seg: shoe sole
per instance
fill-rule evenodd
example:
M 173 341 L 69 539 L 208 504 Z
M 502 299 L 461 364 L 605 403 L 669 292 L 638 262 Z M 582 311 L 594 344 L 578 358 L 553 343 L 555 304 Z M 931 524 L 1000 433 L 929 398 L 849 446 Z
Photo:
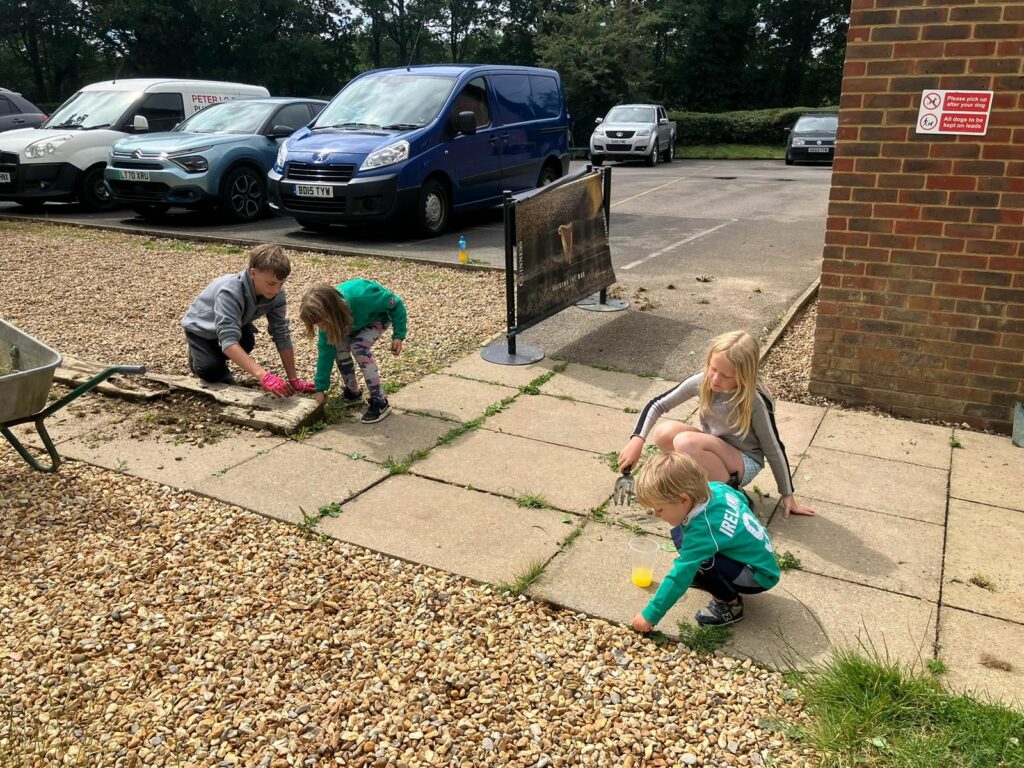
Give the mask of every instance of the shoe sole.
M 388 406 L 380 412 L 376 418 L 368 419 L 364 416 L 365 417 L 360 421 L 365 424 L 371 424 L 380 422 L 390 414 L 392 410 L 391 406 Z
M 738 623 L 744 619 L 742 615 L 729 621 L 720 622 L 708 621 L 702 621 L 700 617 L 695 616 L 696 623 L 701 626 L 726 626 Z

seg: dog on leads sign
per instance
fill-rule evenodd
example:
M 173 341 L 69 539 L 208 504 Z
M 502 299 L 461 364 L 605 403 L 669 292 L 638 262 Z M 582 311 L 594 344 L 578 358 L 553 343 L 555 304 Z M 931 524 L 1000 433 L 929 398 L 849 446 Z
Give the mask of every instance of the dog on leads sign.
M 953 134 L 984 135 L 987 131 L 993 95 L 993 91 L 959 91 L 930 89 L 922 92 L 916 130 L 920 134 Z

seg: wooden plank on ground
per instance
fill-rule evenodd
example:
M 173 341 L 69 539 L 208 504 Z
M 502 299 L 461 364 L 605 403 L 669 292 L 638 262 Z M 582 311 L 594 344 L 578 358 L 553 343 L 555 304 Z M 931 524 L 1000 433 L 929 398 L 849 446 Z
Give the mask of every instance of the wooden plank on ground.
M 96 388 L 101 392 L 137 399 L 149 399 L 165 395 L 174 390 L 204 395 L 226 406 L 220 417 L 233 423 L 283 434 L 290 434 L 322 418 L 322 410 L 312 397 L 302 396 L 275 398 L 258 389 L 225 384 L 211 384 L 192 376 L 152 373 L 136 376 L 114 377 Z M 105 366 L 64 356 L 63 363 L 54 376 L 59 381 L 77 386 L 105 369 Z

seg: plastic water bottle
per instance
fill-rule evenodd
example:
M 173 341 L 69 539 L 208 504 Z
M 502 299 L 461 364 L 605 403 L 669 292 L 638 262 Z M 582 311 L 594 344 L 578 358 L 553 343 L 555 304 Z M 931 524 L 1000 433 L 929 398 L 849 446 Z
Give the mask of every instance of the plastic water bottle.
M 459 262 L 464 264 L 468 262 L 467 243 L 464 235 L 460 235 L 458 242 L 458 254 Z

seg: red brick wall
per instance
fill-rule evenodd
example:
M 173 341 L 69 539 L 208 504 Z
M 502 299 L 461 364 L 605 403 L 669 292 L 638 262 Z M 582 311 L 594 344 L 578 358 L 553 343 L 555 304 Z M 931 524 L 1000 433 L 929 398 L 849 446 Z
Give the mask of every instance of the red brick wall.
M 843 402 L 874 405 L 902 416 L 942 419 L 1009 431 L 1014 400 L 1024 400 L 1024 3 L 999 0 L 853 0 L 823 262 L 810 391 Z M 922 89 L 994 90 L 989 129 L 984 137 L 916 134 L 915 130 Z

